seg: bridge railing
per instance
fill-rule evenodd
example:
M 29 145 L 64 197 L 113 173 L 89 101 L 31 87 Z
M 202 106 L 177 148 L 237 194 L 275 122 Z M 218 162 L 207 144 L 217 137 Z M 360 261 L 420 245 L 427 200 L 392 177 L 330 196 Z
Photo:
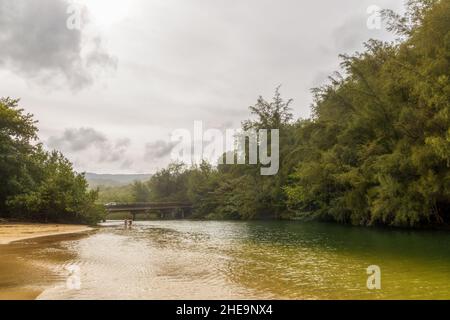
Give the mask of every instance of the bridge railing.
M 104 205 L 106 209 L 110 209 L 114 210 L 123 209 L 123 210 L 130 209 L 135 209 L 135 210 L 140 208 L 145 209 L 171 208 L 191 208 L 192 204 L 191 203 L 179 202 L 139 202 L 135 203 L 109 203 Z

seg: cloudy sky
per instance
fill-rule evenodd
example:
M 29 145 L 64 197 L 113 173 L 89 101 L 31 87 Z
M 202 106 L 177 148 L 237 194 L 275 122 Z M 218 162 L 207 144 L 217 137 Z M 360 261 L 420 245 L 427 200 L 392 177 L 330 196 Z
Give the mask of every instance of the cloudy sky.
M 47 148 L 61 150 L 73 162 L 77 170 L 101 173 L 150 173 L 168 164 L 172 145 L 170 139 L 172 131 L 180 128 L 193 129 L 194 120 L 201 120 L 207 129 L 237 127 L 248 117 L 248 106 L 254 103 L 260 94 L 270 99 L 276 86 L 282 84 L 282 96 L 294 99 L 293 109 L 297 117 L 309 117 L 311 100 L 310 89 L 323 83 L 332 72 L 339 69 L 339 54 L 361 50 L 363 42 L 370 38 L 392 40 L 391 36 L 382 30 L 367 28 L 368 10 L 371 5 L 402 11 L 403 0 L 157 0 L 0 0 L 0 95 L 21 98 L 21 105 L 39 120 L 40 138 Z

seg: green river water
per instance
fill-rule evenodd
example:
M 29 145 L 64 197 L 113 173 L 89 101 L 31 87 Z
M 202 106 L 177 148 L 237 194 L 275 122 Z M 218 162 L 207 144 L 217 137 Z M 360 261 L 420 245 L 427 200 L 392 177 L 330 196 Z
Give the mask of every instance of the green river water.
M 450 299 L 450 233 L 438 231 L 408 231 L 349 227 L 332 224 L 289 222 L 211 222 L 189 221 L 150 221 L 135 223 L 131 230 L 125 229 L 122 222 L 107 222 L 99 229 L 85 234 L 28 240 L 0 247 L 0 298 L 21 297 L 44 299 Z M 367 289 L 367 268 L 372 265 L 380 266 L 381 273 L 381 290 Z

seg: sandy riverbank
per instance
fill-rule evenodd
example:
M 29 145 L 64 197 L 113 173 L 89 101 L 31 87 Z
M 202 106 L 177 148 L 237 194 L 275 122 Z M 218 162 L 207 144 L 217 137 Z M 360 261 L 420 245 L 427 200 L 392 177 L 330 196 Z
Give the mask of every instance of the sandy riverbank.
M 42 237 L 79 233 L 92 230 L 92 228 L 82 225 L 47 224 L 15 223 L 0 223 L 0 245 L 8 244 L 12 242 L 29 239 Z

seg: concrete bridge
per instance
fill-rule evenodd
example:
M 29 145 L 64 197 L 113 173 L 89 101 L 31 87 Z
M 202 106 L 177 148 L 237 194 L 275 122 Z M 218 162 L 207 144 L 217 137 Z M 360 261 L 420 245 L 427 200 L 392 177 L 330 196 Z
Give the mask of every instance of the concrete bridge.
M 161 219 L 184 219 L 190 216 L 192 211 L 192 204 L 188 203 L 176 202 L 143 202 L 139 203 L 111 203 L 105 204 L 105 208 L 108 213 L 120 212 L 129 213 L 133 216 L 133 220 L 135 220 L 137 214 L 147 214 L 150 212 L 157 212 L 160 216 Z

